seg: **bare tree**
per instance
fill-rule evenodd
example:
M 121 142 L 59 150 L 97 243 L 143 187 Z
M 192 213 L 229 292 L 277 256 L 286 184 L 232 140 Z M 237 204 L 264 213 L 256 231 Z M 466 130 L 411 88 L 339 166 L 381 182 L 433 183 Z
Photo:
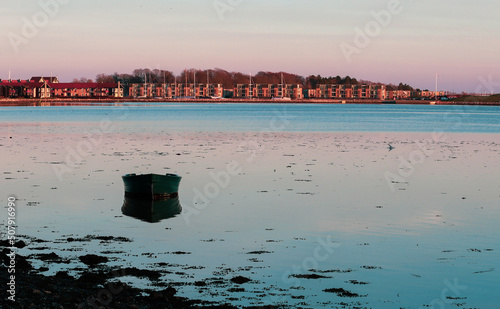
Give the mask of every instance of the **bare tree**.
M 112 75 L 108 75 L 103 73 L 102 74 L 98 74 L 96 77 L 96 82 L 99 83 L 114 83 L 115 81 L 115 80 Z

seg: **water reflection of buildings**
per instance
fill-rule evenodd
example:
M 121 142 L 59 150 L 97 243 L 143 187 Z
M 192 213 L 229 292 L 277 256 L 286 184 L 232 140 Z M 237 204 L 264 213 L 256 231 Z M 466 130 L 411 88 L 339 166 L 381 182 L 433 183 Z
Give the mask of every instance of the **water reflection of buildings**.
M 173 197 L 162 200 L 151 200 L 138 198 L 134 198 L 125 196 L 123 205 L 121 209 L 123 214 L 132 217 L 148 222 L 153 223 L 159 222 L 159 221 L 173 217 L 181 213 L 182 208 L 180 204 L 178 194 Z

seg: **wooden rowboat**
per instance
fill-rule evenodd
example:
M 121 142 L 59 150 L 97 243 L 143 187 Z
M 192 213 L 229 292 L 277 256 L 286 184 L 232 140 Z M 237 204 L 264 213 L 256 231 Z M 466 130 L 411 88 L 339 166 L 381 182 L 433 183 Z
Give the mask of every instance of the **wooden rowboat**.
M 132 174 L 127 174 L 122 177 L 125 189 L 125 197 L 148 200 L 164 200 L 178 197 L 178 190 L 181 177 L 175 174 L 167 174 L 163 175 L 159 174 L 144 174 L 140 175 Z

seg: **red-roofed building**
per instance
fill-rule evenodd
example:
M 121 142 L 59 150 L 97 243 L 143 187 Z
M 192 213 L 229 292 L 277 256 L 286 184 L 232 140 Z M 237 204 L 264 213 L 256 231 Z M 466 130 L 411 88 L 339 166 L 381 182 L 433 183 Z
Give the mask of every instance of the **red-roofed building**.
M 50 88 L 46 82 L 33 82 L 26 80 L 11 80 L 1 81 L 0 79 L 0 97 L 15 97 L 38 98 L 50 98 Z
M 12 97 L 39 98 L 62 97 L 123 97 L 123 86 L 119 83 L 60 83 L 57 78 L 33 77 L 29 80 L 14 80 L 0 81 L 0 97 Z M 53 80 L 53 82 L 49 82 L 48 80 Z
M 52 96 L 57 97 L 123 97 L 123 86 L 119 83 L 47 83 L 52 90 Z

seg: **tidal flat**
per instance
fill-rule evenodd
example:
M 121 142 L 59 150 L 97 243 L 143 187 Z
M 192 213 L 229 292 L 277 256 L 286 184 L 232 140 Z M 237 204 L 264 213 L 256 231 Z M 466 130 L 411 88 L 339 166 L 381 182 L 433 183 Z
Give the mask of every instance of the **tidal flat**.
M 96 282 L 99 293 L 108 282 L 119 283 L 166 301 L 161 293 L 173 287 L 177 295 L 194 301 L 193 306 L 224 304 L 240 307 L 267 306 L 298 308 L 416 308 L 449 305 L 460 308 L 494 308 L 500 299 L 496 292 L 498 280 L 500 199 L 499 164 L 500 138 L 498 134 L 478 133 L 338 132 L 172 132 L 167 130 L 152 132 L 107 131 L 98 124 L 74 123 L 2 124 L 0 139 L 3 194 L 17 198 L 18 238 L 27 245 L 17 251 L 31 264 L 36 275 L 86 278 L 91 273 L 102 276 Z M 122 175 L 129 173 L 175 173 L 183 176 L 178 194 L 183 211 L 178 215 L 152 223 L 124 215 L 121 210 L 124 198 Z M 89 300 L 100 301 L 95 290 L 82 291 L 80 302 L 90 307 Z M 108 307 L 119 307 L 121 298 L 112 293 Z

